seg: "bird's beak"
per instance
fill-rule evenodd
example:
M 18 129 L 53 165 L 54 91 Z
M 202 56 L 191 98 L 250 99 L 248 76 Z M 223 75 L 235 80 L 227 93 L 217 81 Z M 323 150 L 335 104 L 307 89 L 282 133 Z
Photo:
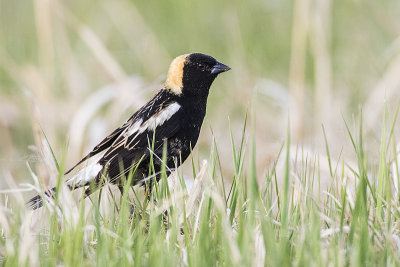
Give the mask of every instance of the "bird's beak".
M 217 74 L 230 70 L 231 68 L 225 65 L 220 62 L 217 61 L 217 64 L 214 65 L 211 70 L 211 74 Z

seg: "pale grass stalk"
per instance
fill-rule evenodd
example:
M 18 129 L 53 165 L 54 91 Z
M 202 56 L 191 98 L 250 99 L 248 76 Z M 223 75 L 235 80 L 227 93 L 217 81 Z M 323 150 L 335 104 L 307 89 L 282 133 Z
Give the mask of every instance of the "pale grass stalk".
M 53 158 L 49 155 L 49 150 L 45 141 L 42 134 L 41 123 L 41 118 L 40 109 L 37 103 L 35 98 L 29 91 L 25 90 L 25 94 L 30 102 L 30 107 L 32 116 L 34 137 L 36 146 L 38 150 L 40 158 L 44 159 L 44 161 L 39 163 L 38 167 L 38 173 L 40 178 L 45 185 L 50 184 L 50 181 L 54 182 L 54 180 L 57 176 L 57 171 L 55 171 L 54 162 L 49 159 Z
M 335 234 L 339 233 L 340 232 L 340 228 L 329 228 L 321 230 L 321 234 L 320 234 L 322 239 L 328 238 Z M 350 229 L 350 227 L 346 226 L 343 227 L 343 232 L 345 233 L 349 233 Z
M 208 165 L 206 160 L 203 160 L 201 168 L 194 181 L 194 183 L 189 194 L 189 198 L 186 203 L 186 216 L 189 217 L 192 213 L 193 212 L 195 207 L 195 203 L 198 199 L 202 193 L 202 189 L 205 184 L 205 177 L 207 169 L 207 165 Z M 180 221 L 184 219 L 182 217 L 182 219 Z M 203 195 L 202 198 L 200 199 L 203 199 Z
M 321 123 L 330 131 L 332 120 L 332 115 L 336 110 L 335 105 L 332 105 L 333 96 L 331 90 L 332 83 L 330 45 L 330 9 L 331 5 L 330 0 L 314 0 L 313 7 L 311 12 L 310 33 L 310 41 L 311 53 L 313 54 L 314 66 L 314 83 L 316 94 L 314 99 L 315 103 L 316 117 L 314 121 L 315 130 L 318 129 Z
M 394 242 L 397 248 L 398 253 L 400 256 L 400 239 L 398 235 L 393 234 L 391 237 L 393 242 Z
M 254 257 L 252 266 L 259 267 L 265 266 L 265 259 L 266 253 L 265 246 L 263 240 L 263 236 L 258 226 L 254 231 L 254 247 L 255 257 Z
M 395 199 L 399 199 L 399 188 L 400 180 L 398 167 L 400 163 L 399 159 L 399 155 L 400 143 L 396 144 L 396 153 L 394 156 L 393 162 L 391 165 L 391 169 L 393 176 L 393 188 L 394 186 L 393 192 L 394 190 L 393 198 Z
M 365 123 L 366 130 L 373 131 L 377 130 L 376 126 L 380 125 L 380 121 L 382 114 L 385 105 L 386 99 L 392 99 L 399 95 L 398 93 L 398 89 L 400 85 L 400 52 L 392 58 L 381 78 L 374 87 L 372 91 L 369 95 L 364 105 L 366 107 L 363 109 L 365 116 L 363 117 L 368 118 Z
M 200 199 L 197 212 L 195 217 L 195 221 L 193 229 L 193 240 L 195 240 L 198 232 L 199 232 L 199 223 L 201 214 L 201 210 L 202 210 L 205 199 L 205 195 L 204 192 L 203 192 Z
M 23 211 L 24 215 L 20 217 L 22 217 L 22 223 L 20 228 L 19 239 L 20 237 L 19 243 L 20 245 L 18 249 L 18 258 L 20 264 L 25 264 L 29 263 L 30 266 L 39 266 L 38 249 L 36 237 L 32 235 L 31 226 L 32 217 L 32 213 L 27 213 Z
M 180 192 L 174 192 L 171 196 L 171 198 L 163 200 L 161 204 L 162 205 L 158 205 L 155 207 L 155 211 L 152 213 L 151 218 L 154 218 L 158 216 L 163 214 L 165 211 L 171 207 L 173 207 L 176 209 L 182 203 L 184 203 L 184 200 L 188 193 L 184 191 Z
M 79 34 L 82 39 L 86 44 L 95 57 L 107 71 L 110 75 L 112 79 L 116 81 L 120 81 L 126 79 L 127 75 L 122 68 L 114 58 L 103 43 L 91 29 L 86 26 L 82 25 L 77 29 Z
M 165 61 L 166 65 L 171 58 L 171 56 L 154 31 L 142 15 L 137 9 L 134 2 L 128 1 L 108 1 L 100 3 L 104 6 L 104 11 L 108 14 L 108 18 L 110 21 L 125 40 L 130 49 L 135 52 L 135 55 L 139 58 L 141 62 L 157 62 L 161 63 Z M 149 73 L 165 73 L 165 66 L 162 64 L 144 64 L 143 67 Z M 119 14 L 118 18 L 113 14 Z M 137 36 L 141 36 L 141 38 L 134 38 Z
M 221 196 L 216 189 L 217 188 L 211 188 L 211 187 L 205 192 L 207 192 L 209 196 L 214 202 L 215 207 L 218 209 L 221 215 L 222 219 L 223 228 L 223 232 L 227 241 L 229 248 L 231 252 L 231 258 L 234 264 L 239 264 L 241 260 L 242 257 L 239 249 L 235 241 L 236 234 L 233 228 L 230 224 L 229 221 L 229 217 L 226 211 L 224 201 Z M 200 211 L 200 206 L 199 209 Z
M 103 106 L 114 99 L 117 93 L 113 90 L 112 86 L 106 86 L 90 95 L 80 106 L 72 118 L 69 128 L 69 142 L 70 146 L 69 150 L 71 155 L 82 155 L 82 145 L 85 140 L 84 135 L 89 123 L 90 123 L 93 118 Z
M 12 210 L 6 207 L 5 204 L 0 202 L 0 225 L 1 229 L 0 234 L 5 235 L 10 234 L 10 232 L 13 226 L 11 221 L 10 223 L 10 218 L 13 213 L 12 214 Z
M 36 27 L 37 31 L 38 47 L 38 52 L 41 70 L 43 70 L 42 72 L 46 77 L 46 81 L 51 81 L 50 84 L 53 85 L 54 83 L 52 81 L 54 77 L 54 61 L 55 57 L 54 52 L 54 37 L 53 30 L 54 22 L 52 16 L 53 15 L 52 8 L 53 1 L 49 0 L 34 0 L 35 22 Z M 48 99 L 51 92 L 47 91 L 46 94 Z
M 31 189 L 27 188 L 22 189 L 16 184 L 15 179 L 9 172 L 4 172 L 3 175 L 5 181 L 9 189 L 10 190 L 5 190 L 0 193 L 8 193 L 6 194 L 12 193 L 12 194 L 18 205 L 24 205 L 25 202 L 22 193 L 24 191 L 31 191 L 29 190 Z
M 90 27 L 82 23 L 66 8 L 59 2 L 56 2 L 55 6 L 55 10 L 60 17 L 60 18 L 64 19 L 68 26 L 76 31 L 87 46 L 89 50 L 104 69 L 113 81 L 120 81 L 126 79 L 127 76 L 124 70 L 114 58 L 105 45 L 97 35 L 92 31 Z
M 295 144 L 302 140 L 304 132 L 304 113 L 306 81 L 305 82 L 307 41 L 309 33 L 310 0 L 296 0 L 294 3 L 293 13 L 292 36 L 290 65 L 289 82 L 289 88 L 293 97 L 297 104 L 297 110 L 290 110 L 290 119 L 293 125 L 291 128 L 291 134 L 293 141 Z

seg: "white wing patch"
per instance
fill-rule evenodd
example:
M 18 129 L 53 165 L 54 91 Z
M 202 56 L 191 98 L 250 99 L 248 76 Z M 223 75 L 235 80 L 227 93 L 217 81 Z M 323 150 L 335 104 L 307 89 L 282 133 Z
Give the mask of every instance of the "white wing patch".
M 142 133 L 147 130 L 153 130 L 157 127 L 162 125 L 165 121 L 171 118 L 181 107 L 178 103 L 174 102 L 176 103 L 171 104 L 164 109 L 160 112 L 154 115 L 148 119 L 148 120 L 143 123 L 143 119 L 141 119 L 137 121 L 124 132 L 123 135 L 125 138 L 129 137 L 136 133 L 134 140 L 137 136 L 137 135 Z
M 83 186 L 87 184 L 93 180 L 100 172 L 103 168 L 102 164 L 97 163 L 93 163 L 82 169 L 75 175 L 71 178 L 65 182 L 69 185 L 78 187 Z
M 141 125 L 143 121 L 141 118 L 140 120 L 136 121 L 133 125 L 128 128 L 128 129 L 124 134 L 125 137 L 128 137 L 132 135 L 137 132 L 140 128 Z
M 137 136 L 147 130 L 154 131 L 157 127 L 162 125 L 176 113 L 181 107 L 177 102 L 171 104 L 156 114 L 151 117 L 143 123 L 143 120 L 141 119 L 136 122 L 123 133 L 122 134 L 125 138 L 125 143 L 129 136 L 136 134 L 136 136 L 132 139 L 131 143 L 135 140 Z M 102 171 L 103 167 L 102 165 L 98 163 L 98 158 L 96 161 L 88 165 L 82 169 L 75 175 L 66 181 L 67 185 L 79 187 L 86 185 L 96 178 L 97 175 Z M 100 158 L 103 155 L 99 155 Z
M 154 131 L 157 127 L 162 125 L 176 113 L 182 106 L 176 102 L 174 102 L 161 110 L 161 111 L 157 113 L 152 116 L 147 120 L 143 123 L 143 119 L 140 119 L 133 124 L 123 132 L 119 138 L 115 141 L 113 145 L 113 149 L 108 151 L 105 155 L 108 155 L 114 151 L 114 150 L 123 145 L 128 148 L 134 143 L 139 135 L 147 130 Z M 128 139 L 131 141 L 128 143 Z M 133 136 L 133 138 L 130 137 Z
M 149 130 L 153 130 L 157 127 L 162 125 L 165 121 L 171 118 L 181 107 L 178 103 L 174 102 L 176 103 L 171 104 L 164 109 L 160 112 L 156 114 L 151 117 L 140 127 L 139 132 L 140 133 L 141 133 L 148 129 Z
M 171 118 L 181 107 L 178 103 L 174 102 L 176 103 L 171 104 L 164 109 L 160 112 L 152 116 L 146 121 L 145 120 L 144 124 L 142 118 L 132 125 L 126 133 L 124 133 L 125 140 L 127 140 L 129 136 L 134 135 L 132 134 L 136 133 L 135 137 L 134 137 L 128 145 L 129 145 L 136 139 L 138 135 L 146 131 L 147 130 L 153 130 L 157 127 L 162 125 L 165 121 Z

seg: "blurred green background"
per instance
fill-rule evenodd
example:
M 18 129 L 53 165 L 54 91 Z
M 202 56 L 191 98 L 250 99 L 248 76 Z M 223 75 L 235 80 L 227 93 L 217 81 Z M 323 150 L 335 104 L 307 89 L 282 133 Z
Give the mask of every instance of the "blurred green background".
M 207 115 L 196 151 L 196 160 L 208 159 L 212 138 L 216 140 L 228 177 L 232 170 L 228 116 L 235 136 L 240 139 L 245 112 L 250 113 L 250 122 L 255 123 L 255 135 L 257 142 L 257 171 L 262 172 L 275 157 L 285 136 L 289 114 L 294 143 L 305 145 L 317 150 L 321 148 L 321 123 L 325 126 L 334 151 L 342 150 L 345 133 L 342 116 L 350 119 L 362 106 L 372 140 L 379 139 L 379 132 L 385 96 L 390 108 L 395 108 L 399 99 L 400 67 L 400 1 L 349 0 L 245 1 L 187 1 L 181 0 L 151 1 L 56 1 L 46 0 L 22 1 L 0 0 L 0 177 L 12 177 L 17 181 L 29 181 L 26 162 L 38 169 L 44 180 L 49 176 L 50 161 L 42 157 L 45 149 L 41 128 L 45 132 L 58 158 L 66 160 L 66 167 L 70 166 L 151 97 L 161 87 L 171 60 L 180 54 L 198 52 L 209 54 L 231 67 L 231 71 L 220 76 L 213 85 L 209 100 Z

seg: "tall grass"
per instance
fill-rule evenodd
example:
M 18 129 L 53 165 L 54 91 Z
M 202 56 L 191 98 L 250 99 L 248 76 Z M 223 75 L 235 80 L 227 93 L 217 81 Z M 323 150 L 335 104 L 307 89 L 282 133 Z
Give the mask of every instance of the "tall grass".
M 258 154 L 256 167 L 258 172 L 264 171 L 265 162 L 272 162 L 286 133 L 287 112 L 291 113 L 291 138 L 295 144 L 303 143 L 317 149 L 323 148 L 319 125 L 324 124 L 330 138 L 332 153 L 340 153 L 345 134 L 340 114 L 351 116 L 363 103 L 365 116 L 366 134 L 374 138 L 379 135 L 381 113 L 383 109 L 384 95 L 393 107 L 398 99 L 399 46 L 397 26 L 398 2 L 391 0 L 381 5 L 372 0 L 359 2 L 337 1 L 250 1 L 246 3 L 236 0 L 215 2 L 207 0 L 191 5 L 184 1 L 131 1 L 127 0 L 90 2 L 74 1 L 30 1 L 23 5 L 15 1 L 4 0 L 0 12 L 0 165 L 20 183 L 29 175 L 25 167 L 26 158 L 35 168 L 41 164 L 40 178 L 50 184 L 50 177 L 45 177 L 45 168 L 33 152 L 26 149 L 33 144 L 40 146 L 35 133 L 43 127 L 54 146 L 55 153 L 60 156 L 67 138 L 69 142 L 65 165 L 70 166 L 109 132 L 149 99 L 164 81 L 169 62 L 177 55 L 195 51 L 209 54 L 232 67 L 230 73 L 216 81 L 209 99 L 206 126 L 212 125 L 214 135 L 221 145 L 220 150 L 223 171 L 230 176 L 234 174 L 227 164 L 231 162 L 230 139 L 225 137 L 229 115 L 234 132 L 241 130 L 241 118 L 255 94 L 257 99 L 256 112 L 265 116 L 258 116 L 258 127 L 255 137 L 259 146 L 265 147 L 262 157 Z M 204 130 L 199 143 L 199 155 L 206 156 L 213 139 L 211 132 Z M 343 147 L 343 154 L 351 153 L 348 144 Z M 16 23 L 15 16 L 21 18 Z
M 64 264 L 74 266 L 88 265 L 183 266 L 212 266 L 319 265 L 349 266 L 384 265 L 394 266 L 400 264 L 399 212 L 397 208 L 398 192 L 391 184 L 398 183 L 395 150 L 391 153 L 395 120 L 391 123 L 389 134 L 385 130 L 387 126 L 383 125 L 380 159 L 376 162 L 369 160 L 366 150 L 361 120 L 355 133 L 345 121 L 358 166 L 354 169 L 343 161 L 331 169 L 332 184 L 323 192 L 320 188 L 320 160 L 328 160 L 332 165 L 327 138 L 325 157 L 309 153 L 291 144 L 289 131 L 282 152 L 276 155 L 276 162 L 264 175 L 257 175 L 255 168 L 255 151 L 257 147 L 254 138 L 243 129 L 240 143 L 235 143 L 232 131 L 232 152 L 235 175 L 229 189 L 219 172 L 218 142 L 214 143 L 209 159 L 199 166 L 192 161 L 192 166 L 195 177 L 192 186 L 187 187 L 185 183 L 190 178 L 177 171 L 167 179 L 164 167 L 161 181 L 157 183 L 150 198 L 139 196 L 137 187 L 133 189 L 126 185 L 121 199 L 108 186 L 85 201 L 75 193 L 75 199 L 67 189 L 60 186 L 54 204 L 48 203 L 40 211 L 29 211 L 22 205 L 9 206 L 5 201 L 1 210 L 1 247 L 3 264 L 7 266 Z M 356 182 L 351 185 L 345 172 L 350 171 Z M 277 181 L 283 180 L 283 185 Z
M 399 203 L 398 117 L 400 59 L 398 18 L 400 14 L 398 1 L 296 0 L 247 1 L 233 0 L 189 2 L 185 0 L 145 1 L 41 1 L 4 1 L 0 2 L 0 183 L 1 187 L 0 222 L 0 253 L 4 265 L 209 265 L 312 265 L 347 266 L 373 264 L 378 265 L 399 265 L 400 243 L 399 230 Z M 64 168 L 70 166 L 160 89 L 169 63 L 174 56 L 190 52 L 203 52 L 214 56 L 231 67 L 231 71 L 216 80 L 211 91 L 201 137 L 190 158 L 168 180 L 164 174 L 151 196 L 158 202 L 146 198 L 140 188 L 126 188 L 122 197 L 111 187 L 107 187 L 84 201 L 80 191 L 71 195 L 63 186 L 58 189 L 56 203 L 33 213 L 24 208 L 25 191 L 41 193 L 47 187 L 62 184 Z M 248 120 L 242 118 L 248 109 L 252 110 Z M 360 105 L 363 110 L 363 118 L 358 117 Z

